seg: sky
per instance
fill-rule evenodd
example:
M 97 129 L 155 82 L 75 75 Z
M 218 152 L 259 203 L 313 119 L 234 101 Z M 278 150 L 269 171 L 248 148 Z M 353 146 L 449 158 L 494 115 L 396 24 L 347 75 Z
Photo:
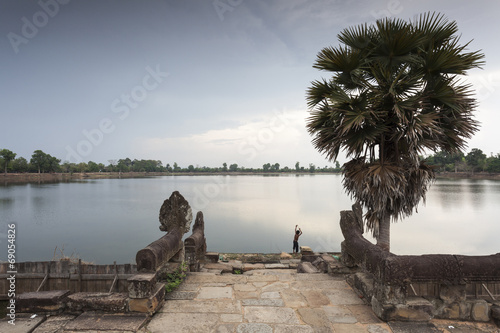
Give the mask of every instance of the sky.
M 359 0 L 275 0 L 165 0 L 161 1 L 97 0 L 0 0 L 0 90 L 0 148 L 6 148 L 29 160 L 33 152 L 39 149 L 64 161 L 105 163 L 124 158 L 161 160 L 164 165 L 176 162 L 182 167 L 190 165 L 216 167 L 225 163 L 248 167 L 260 167 L 267 162 L 293 168 L 298 160 L 303 167 L 312 163 L 319 167 L 334 165 L 314 149 L 305 127 L 308 111 L 305 94 L 312 81 L 329 76 L 311 67 L 323 47 L 339 45 L 337 36 L 341 29 L 386 17 L 412 19 L 421 12 L 436 11 L 457 22 L 463 45 L 470 41 L 469 50 L 483 50 L 486 62 L 484 68 L 471 70 L 467 79 L 473 84 L 479 105 L 475 114 L 482 127 L 469 142 L 467 149 L 478 148 L 488 155 L 500 153 L 499 114 L 494 103 L 500 87 L 500 47 L 498 43 L 500 2 L 484 0 L 473 1 Z M 342 154 L 339 162 L 346 162 Z

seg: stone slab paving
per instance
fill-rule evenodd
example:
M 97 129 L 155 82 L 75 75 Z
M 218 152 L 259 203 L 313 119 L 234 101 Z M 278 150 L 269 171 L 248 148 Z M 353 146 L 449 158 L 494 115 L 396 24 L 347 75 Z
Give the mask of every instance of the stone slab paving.
M 52 316 L 38 316 L 34 318 L 17 318 L 14 326 L 0 320 L 0 333 L 6 333 L 97 333 L 101 332 L 112 333 L 124 333 L 147 332 L 140 329 L 148 321 L 148 316 L 144 314 L 111 314 L 87 312 L 77 316 L 64 314 Z
M 64 314 L 62 315 L 52 316 L 48 316 L 46 320 L 37 327 L 32 333 L 64 333 L 64 327 L 78 316 L 72 315 Z
M 180 294 L 170 298 L 146 327 L 146 331 L 155 332 L 276 332 L 296 333 L 351 331 L 368 332 L 375 333 L 392 332 L 389 326 L 374 316 L 370 307 L 366 305 L 342 278 L 335 278 L 325 274 L 317 274 L 311 275 L 299 274 L 294 270 L 275 267 L 262 270 L 253 270 L 237 276 L 191 273 L 177 292 L 185 292 L 189 299 L 180 299 Z
M 14 323 L 15 325 L 9 324 L 8 320 L 4 320 L 0 321 L 0 332 L 19 333 L 29 333 L 33 332 L 36 328 L 38 326 L 45 320 L 45 316 L 37 316 L 34 318 L 27 318 L 19 317 L 15 318 Z
M 145 323 L 148 319 L 147 315 L 138 313 L 120 314 L 108 314 L 87 312 L 82 314 L 64 326 L 64 332 L 98 331 L 109 331 L 132 332 L 137 332 Z
M 293 269 L 276 268 L 272 269 L 252 270 L 239 275 L 214 273 L 190 273 L 182 285 L 174 292 L 167 294 L 164 306 L 148 321 L 144 316 L 85 313 L 79 316 L 62 315 L 50 317 L 39 316 L 33 319 L 25 318 L 17 318 L 15 331 L 4 321 L 0 321 L 0 332 L 27 333 L 129 333 L 133 332 L 148 333 L 173 332 L 260 333 L 316 333 L 320 332 L 351 333 L 366 333 L 475 332 L 500 333 L 498 327 L 491 323 L 476 323 L 433 320 L 428 323 L 385 323 L 378 319 L 370 308 L 351 288 L 341 276 L 333 277 L 327 274 L 299 274 Z

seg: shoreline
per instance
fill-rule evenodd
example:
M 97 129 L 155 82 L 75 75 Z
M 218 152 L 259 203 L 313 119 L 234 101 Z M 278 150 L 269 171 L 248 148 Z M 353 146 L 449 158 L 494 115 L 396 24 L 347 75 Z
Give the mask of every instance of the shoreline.
M 328 172 L 320 173 L 311 173 L 305 172 L 301 173 L 291 172 L 121 172 L 106 172 L 98 173 L 39 173 L 14 173 L 0 174 L 0 185 L 32 183 L 68 182 L 73 180 L 96 179 L 111 179 L 134 178 L 143 178 L 163 176 L 223 176 L 254 175 L 274 176 L 287 175 L 305 175 L 328 174 L 341 174 L 339 173 Z
M 116 172 L 104 173 L 27 173 L 14 173 L 0 174 L 0 185 L 22 184 L 31 183 L 44 183 L 67 182 L 75 180 L 94 179 L 110 179 L 133 178 L 142 178 L 162 176 L 221 176 L 234 175 L 232 176 L 245 175 L 275 176 L 286 175 L 321 175 L 325 174 L 336 175 L 340 175 L 340 173 L 326 172 L 310 173 L 306 172 L 302 173 L 292 172 L 211 172 L 182 172 L 178 173 L 166 172 L 126 172 L 122 173 Z M 500 174 L 481 173 L 452 172 L 436 173 L 436 179 L 466 179 L 489 180 L 500 180 Z

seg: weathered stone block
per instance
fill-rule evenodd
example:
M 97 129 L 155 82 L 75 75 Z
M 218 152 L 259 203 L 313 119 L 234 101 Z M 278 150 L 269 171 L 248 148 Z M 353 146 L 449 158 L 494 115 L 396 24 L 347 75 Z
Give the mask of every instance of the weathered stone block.
M 290 268 L 289 264 L 279 263 L 271 263 L 267 264 L 264 264 L 265 268 L 268 269 L 288 269 Z
M 470 302 L 472 306 L 471 311 L 471 319 L 475 321 L 479 321 L 486 322 L 490 320 L 490 315 L 489 313 L 490 311 L 488 303 L 484 300 L 475 300 Z
M 451 319 L 456 320 L 460 319 L 460 307 L 459 303 L 454 303 L 450 304 L 448 306 L 443 308 L 442 313 L 439 317 L 445 319 Z
M 385 285 L 381 283 L 374 279 L 374 297 L 378 299 L 381 302 L 385 304 L 404 304 L 406 299 L 405 292 L 401 286 L 397 285 Z
M 359 291 L 365 299 L 370 300 L 374 294 L 374 280 L 372 275 L 368 273 L 360 273 L 352 274 L 348 280 L 349 284 Z
M 252 270 L 258 270 L 265 269 L 265 265 L 261 263 L 253 264 L 249 263 L 245 263 L 244 265 L 243 263 L 243 271 L 246 272 Z
M 224 273 L 231 273 L 233 272 L 233 268 L 230 264 L 226 263 L 209 263 L 204 265 L 204 268 L 210 270 L 221 270 L 223 274 Z
M 471 320 L 471 312 L 472 304 L 469 302 L 457 302 L 450 304 L 441 304 L 441 306 L 434 305 L 436 314 L 436 318 L 448 319 L 461 320 L 467 320 L 465 321 Z
M 313 253 L 312 249 L 308 246 L 300 246 L 300 252 L 304 255 L 312 254 Z
M 129 298 L 146 298 L 150 297 L 153 293 L 156 287 L 156 275 L 152 273 L 144 273 L 140 274 L 137 274 L 127 279 L 128 284 Z
M 466 293 L 465 289 L 466 285 L 465 284 L 463 285 L 441 285 L 440 287 L 439 298 L 444 301 L 445 304 L 452 304 L 450 303 L 465 301 L 466 297 Z
M 374 297 L 372 297 L 372 309 L 379 318 L 385 321 L 429 321 L 433 316 L 433 305 L 428 301 L 419 297 L 409 298 L 405 304 L 382 304 Z
M 163 304 L 165 299 L 165 283 L 157 283 L 154 292 L 150 297 L 146 298 L 135 298 L 129 300 L 129 311 L 134 312 L 147 313 L 150 315 L 154 314 Z
M 298 265 L 297 270 L 297 272 L 300 273 L 309 273 L 307 274 L 316 273 L 320 273 L 320 271 L 309 262 L 302 262 Z
M 390 314 L 394 311 L 395 307 L 394 305 L 390 304 L 383 304 L 378 301 L 375 297 L 371 297 L 371 306 L 373 311 L 377 317 L 384 321 L 389 321 Z
M 207 252 L 205 255 L 205 260 L 212 263 L 217 263 L 219 260 L 219 253 L 215 252 Z
M 327 254 L 321 254 L 320 258 L 321 257 L 327 264 L 328 262 L 328 264 L 337 262 L 331 255 Z
M 338 262 L 336 262 L 328 264 L 328 273 L 333 276 L 338 275 L 353 274 L 358 273 L 359 269 L 358 267 L 354 267 L 350 268 Z
M 85 292 L 80 292 L 68 296 L 67 307 L 72 312 L 93 311 L 116 312 L 126 312 L 128 305 L 128 298 L 126 293 L 107 293 Z
M 308 262 L 312 263 L 313 262 L 320 257 L 320 254 L 318 253 L 314 253 L 312 252 L 308 254 L 303 254 L 301 257 L 301 261 L 304 262 Z
M 498 327 L 499 325 L 500 327 L 500 305 L 493 305 L 491 309 L 491 316 L 493 320 L 494 320 Z
M 462 320 L 471 320 L 471 312 L 472 304 L 469 302 L 460 302 L 459 305 L 460 311 L 460 315 L 459 319 Z
M 229 259 L 228 264 L 232 266 L 233 270 L 233 273 L 236 270 L 242 271 L 243 269 L 243 265 L 242 261 L 236 260 L 230 260 Z
M 326 273 L 328 272 L 328 266 L 326 262 L 320 257 L 316 258 L 312 263 L 312 265 L 318 269 L 318 271 Z
M 25 312 L 52 313 L 59 313 L 63 311 L 65 307 L 65 301 L 70 292 L 69 290 L 59 290 L 55 291 L 49 291 L 33 292 L 25 293 L 21 294 L 16 297 L 16 311 L 21 313 Z
M 408 297 L 405 305 L 412 312 L 410 315 L 410 320 L 417 321 L 421 321 L 419 320 L 426 321 L 432 319 L 434 309 L 433 305 L 429 301 L 422 297 Z
M 146 322 L 148 318 L 146 314 L 116 314 L 102 313 L 86 312 L 76 318 L 68 323 L 62 328 L 56 331 L 50 331 L 51 333 L 56 332 L 70 332 L 74 333 L 79 332 L 105 332 L 109 333 L 126 332 L 137 332 Z

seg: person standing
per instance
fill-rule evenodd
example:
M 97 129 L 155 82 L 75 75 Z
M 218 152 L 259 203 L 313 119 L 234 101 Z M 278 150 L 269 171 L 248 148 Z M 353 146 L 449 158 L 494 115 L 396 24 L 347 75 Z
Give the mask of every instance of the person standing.
M 301 234 L 302 236 L 302 232 L 300 228 L 299 229 L 297 224 L 295 227 L 295 231 L 293 243 L 293 254 L 298 253 L 299 249 L 298 240 L 300 236 Z

